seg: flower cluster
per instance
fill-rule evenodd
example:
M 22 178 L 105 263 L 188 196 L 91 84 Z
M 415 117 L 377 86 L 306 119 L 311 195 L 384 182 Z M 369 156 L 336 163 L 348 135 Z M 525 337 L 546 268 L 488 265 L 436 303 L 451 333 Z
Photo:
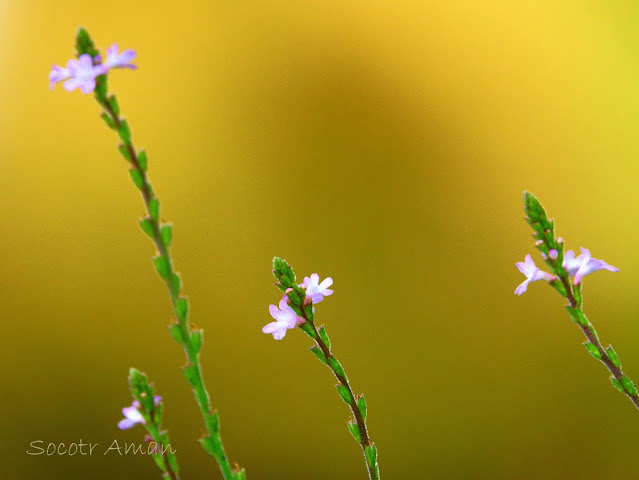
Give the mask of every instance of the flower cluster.
M 142 408 L 140 404 L 136 399 L 131 406 L 123 408 L 122 412 L 125 418 L 118 423 L 118 427 L 123 430 L 131 428 L 137 424 L 146 424 L 145 420 L 139 409 Z M 161 396 L 154 396 L 154 403 L 157 407 L 161 402 Z
M 592 258 L 590 251 L 581 246 L 581 254 L 575 258 L 575 253 L 571 250 L 565 253 L 562 264 L 563 268 L 573 280 L 574 285 L 579 285 L 585 276 L 599 270 L 608 270 L 616 273 L 618 269 L 608 264 L 602 260 Z M 539 280 L 545 280 L 549 282 L 559 279 L 551 274 L 540 270 L 535 264 L 530 255 L 526 255 L 525 262 L 520 262 L 516 263 L 517 267 L 526 278 L 515 290 L 515 294 L 520 295 L 526 291 L 529 283 Z M 551 249 L 547 256 L 541 253 L 545 260 L 554 261 L 558 259 L 558 253 L 556 249 Z
M 132 50 L 126 50 L 119 53 L 117 44 L 113 45 L 106 50 L 106 59 L 103 63 L 98 55 L 93 58 L 88 54 L 83 54 L 77 59 L 72 59 L 67 62 L 67 66 L 65 69 L 54 64 L 49 75 L 50 86 L 51 90 L 57 82 L 65 81 L 64 86 L 65 90 L 70 91 L 79 88 L 85 95 L 91 92 L 95 89 L 97 76 L 105 74 L 110 70 L 116 68 L 127 68 L 132 69 L 137 68 L 131 62 L 137 54 Z
M 266 334 L 272 334 L 275 340 L 279 340 L 283 339 L 288 329 L 293 329 L 297 326 L 302 324 L 306 321 L 299 317 L 295 311 L 290 307 L 288 298 L 285 294 L 283 298 L 279 303 L 279 307 L 272 304 L 269 307 L 269 312 L 276 322 L 272 322 L 263 327 L 262 332 Z M 306 295 L 305 304 L 315 304 L 321 302 L 325 296 L 332 296 L 333 290 L 329 289 L 333 282 L 332 278 L 328 277 L 321 282 L 318 274 L 314 273 L 309 277 L 305 277 L 303 282 L 297 286 L 304 289 Z

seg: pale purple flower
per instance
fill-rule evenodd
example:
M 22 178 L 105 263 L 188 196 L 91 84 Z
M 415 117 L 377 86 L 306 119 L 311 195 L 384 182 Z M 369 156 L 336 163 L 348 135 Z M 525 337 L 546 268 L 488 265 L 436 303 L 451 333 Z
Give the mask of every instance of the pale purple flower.
M 325 296 L 329 296 L 333 294 L 333 290 L 328 288 L 333 284 L 333 279 L 329 276 L 320 283 L 320 278 L 318 274 L 314 273 L 309 277 L 305 277 L 301 287 L 305 288 L 306 297 L 311 299 L 315 303 L 321 302 Z
M 571 250 L 565 254 L 564 259 L 563 266 L 570 276 L 574 276 L 573 282 L 576 286 L 581 282 L 584 276 L 599 270 L 608 270 L 616 273 L 619 269 L 608 264 L 602 260 L 592 258 L 591 254 L 589 250 L 581 247 L 581 255 L 575 258 L 575 253 Z
M 548 257 L 552 260 L 557 260 L 558 256 L 558 251 L 555 249 L 551 249 L 550 251 L 549 249 Z
M 134 69 L 137 67 L 130 62 L 135 58 L 136 54 L 134 50 L 129 49 L 122 52 L 123 53 L 118 53 L 118 45 L 114 44 L 106 50 L 106 59 L 103 64 L 105 71 L 114 68 L 125 68 Z
M 530 255 L 526 255 L 525 262 L 518 262 L 516 265 L 520 272 L 526 276 L 526 280 L 519 285 L 515 290 L 515 294 L 520 295 L 524 293 L 527 289 L 528 284 L 534 281 L 543 280 L 550 281 L 556 278 L 552 275 L 542 271 L 538 268 L 536 266 Z
M 131 406 L 123 408 L 122 412 L 125 418 L 118 423 L 118 427 L 123 430 L 128 429 L 138 424 L 144 424 L 145 422 L 144 418 L 140 412 L 140 404 L 136 399 Z M 154 396 L 154 403 L 157 407 L 161 401 L 161 396 Z
M 93 65 L 92 57 L 88 54 L 82 54 L 78 60 L 72 59 L 67 63 L 67 68 L 70 78 L 65 82 L 64 87 L 68 92 L 78 88 L 85 94 L 92 92 L 95 89 L 97 76 L 104 73 L 104 68 L 100 65 Z
M 270 323 L 263 327 L 262 332 L 266 334 L 272 334 L 275 340 L 279 340 L 283 339 L 288 329 L 294 329 L 301 320 L 288 304 L 285 296 L 279 303 L 279 308 L 272 304 L 269 307 L 269 311 L 271 315 L 276 321 Z
M 55 84 L 62 81 L 69 79 L 71 75 L 68 69 L 60 67 L 54 64 L 51 71 L 49 75 L 50 89 L 53 90 Z

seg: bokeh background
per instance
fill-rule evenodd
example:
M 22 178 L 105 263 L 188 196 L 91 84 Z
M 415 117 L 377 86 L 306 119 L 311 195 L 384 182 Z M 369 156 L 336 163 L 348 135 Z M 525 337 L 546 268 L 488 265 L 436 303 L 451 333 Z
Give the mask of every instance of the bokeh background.
M 160 478 L 151 458 L 140 456 L 45 457 L 25 455 L 29 442 L 94 442 L 104 451 L 113 441 L 140 442 L 143 430 L 117 431 L 120 409 L 131 401 L 125 379 L 130 365 L 147 372 L 166 401 L 166 420 L 186 478 L 221 478 L 216 466 L 195 442 L 203 426 L 182 374 L 183 354 L 166 332 L 171 313 L 165 289 L 151 267 L 152 246 L 136 225 L 143 206 L 92 97 L 47 88 L 49 67 L 72 57 L 75 29 L 84 24 L 102 49 L 115 42 L 138 51 L 138 71 L 114 71 L 109 82 L 131 124 L 135 142 L 149 151 L 150 175 L 163 204 L 163 217 L 175 222 L 174 257 L 192 304 L 192 320 L 205 330 L 204 370 L 220 416 L 229 457 L 247 468 L 251 479 L 364 479 L 364 462 L 345 425 L 349 413 L 335 393 L 333 377 L 306 350 L 311 343 L 297 330 L 278 343 L 259 331 L 270 320 L 267 307 L 279 299 L 270 271 L 274 254 L 288 258 L 301 276 L 314 272 L 335 278 L 335 294 L 318 308 L 319 323 L 326 323 L 336 351 L 358 391 L 368 396 L 370 431 L 379 448 L 383 479 L 616 479 L 636 477 L 639 416 L 630 403 L 611 387 L 605 369 L 586 354 L 581 336 L 552 290 L 536 282 L 521 299 L 512 293 L 523 278 L 513 265 L 534 249 L 521 207 L 522 190 L 531 189 L 545 204 L 570 248 L 586 247 L 621 270 L 586 278 L 585 304 L 605 343 L 613 343 L 631 377 L 639 380 L 639 256 L 637 252 L 639 194 L 639 8 L 635 2 L 553 1 L 304 1 L 228 2 L 5 0 L 0 2 L 0 306 L 3 325 L 0 458 L 2 478 Z

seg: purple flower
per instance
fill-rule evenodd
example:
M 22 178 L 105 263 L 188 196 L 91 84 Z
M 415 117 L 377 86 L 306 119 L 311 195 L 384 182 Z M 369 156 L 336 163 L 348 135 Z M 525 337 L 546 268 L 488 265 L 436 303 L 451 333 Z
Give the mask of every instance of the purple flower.
M 49 75 L 50 87 L 51 91 L 53 89 L 55 84 L 61 81 L 67 80 L 71 75 L 68 69 L 60 67 L 54 64 L 51 71 Z
M 516 265 L 520 272 L 526 276 L 526 280 L 517 287 L 514 293 L 521 296 L 527 289 L 528 284 L 534 281 L 541 280 L 552 281 L 555 277 L 552 275 L 542 271 L 538 268 L 536 266 L 530 255 L 526 255 L 525 262 L 518 262 Z
M 269 307 L 269 311 L 271 315 L 276 321 L 270 323 L 263 327 L 262 332 L 266 334 L 272 334 L 275 340 L 279 340 L 283 339 L 288 329 L 293 329 L 297 326 L 298 322 L 302 323 L 301 319 L 298 319 L 297 315 L 288 304 L 285 296 L 279 303 L 279 308 L 272 304 Z
M 137 67 L 130 63 L 136 56 L 136 52 L 130 49 L 122 52 L 123 53 L 118 53 L 118 45 L 114 44 L 106 50 L 106 60 L 103 64 L 104 69 L 106 71 L 112 68 L 125 68 L 134 69 Z
M 94 66 L 90 54 L 83 54 L 76 60 L 68 60 L 67 68 L 70 78 L 65 82 L 64 87 L 68 92 L 78 88 L 85 94 L 92 92 L 95 88 L 96 84 L 95 78 L 99 75 L 105 73 L 103 66 L 99 65 Z M 57 67 L 54 66 L 54 71 L 51 72 L 50 77 L 54 72 Z
M 139 412 L 140 404 L 137 400 L 132 403 L 131 407 L 126 407 L 121 410 L 125 418 L 118 423 L 118 427 L 123 430 L 128 429 L 132 427 L 137 424 L 144 424 L 145 422 L 143 415 Z M 161 401 L 161 396 L 154 396 L 154 403 L 157 407 Z
M 599 270 L 608 270 L 616 273 L 619 269 L 608 264 L 602 260 L 592 258 L 590 251 L 582 247 L 581 248 L 581 255 L 575 258 L 575 254 L 572 250 L 568 251 L 564 256 L 563 266 L 570 276 L 574 276 L 573 282 L 576 286 L 581 282 L 584 276 Z
M 549 252 L 548 257 L 552 260 L 556 260 L 558 257 L 558 251 L 555 249 L 550 249 Z
M 303 282 L 300 286 L 306 289 L 306 297 L 311 299 L 315 303 L 321 302 L 325 296 L 329 296 L 333 294 L 333 290 L 328 288 L 333 284 L 333 279 L 329 276 L 320 283 L 320 278 L 318 274 L 314 273 L 309 277 L 305 277 Z

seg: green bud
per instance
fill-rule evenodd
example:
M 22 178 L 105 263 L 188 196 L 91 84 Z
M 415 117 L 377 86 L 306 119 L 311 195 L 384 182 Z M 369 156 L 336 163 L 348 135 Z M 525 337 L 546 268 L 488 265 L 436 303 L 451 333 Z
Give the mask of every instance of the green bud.
M 129 172 L 132 180 L 136 187 L 141 190 L 144 188 L 145 180 L 142 173 L 138 170 L 134 168 L 133 168 L 129 170 Z
M 345 374 L 344 370 L 340 363 L 335 357 L 331 357 L 329 360 L 329 366 L 334 372 L 337 376 L 342 378 L 346 375 Z
M 171 335 L 179 344 L 184 345 L 186 341 L 182 327 L 178 324 L 176 323 L 172 323 L 174 324 L 169 325 L 169 332 Z
M 363 394 L 358 397 L 357 401 L 357 405 L 361 415 L 364 420 L 366 420 L 367 414 L 367 406 L 366 401 Z
M 168 279 L 171 273 L 171 269 L 169 261 L 166 257 L 162 256 L 157 256 L 153 258 L 153 263 L 156 270 L 160 276 L 164 279 Z
M 131 133 L 130 128 L 127 121 L 123 120 L 122 122 L 121 120 L 120 126 L 118 130 L 118 134 L 120 138 L 125 145 L 129 145 L 131 142 Z
M 122 144 L 118 145 L 118 149 L 121 154 L 126 161 L 130 163 L 132 160 L 129 149 L 125 146 L 125 145 Z
M 377 449 L 375 445 L 373 444 L 374 445 L 366 446 L 365 449 L 365 454 L 367 461 L 368 464 L 371 468 L 376 469 L 377 463 Z
M 110 115 L 106 112 L 101 113 L 101 118 L 104 120 L 108 127 L 115 130 L 117 127 L 114 121 Z
M 171 224 L 166 224 L 161 227 L 160 231 L 160 235 L 163 243 L 167 248 L 169 247 L 172 241 L 173 235 L 173 228 Z
M 621 368 L 621 363 L 619 358 L 617 354 L 614 350 L 612 346 L 609 346 L 606 352 L 610 360 L 617 368 Z
M 316 346 L 313 347 L 309 350 L 324 364 L 328 364 L 326 358 L 324 354 L 320 348 Z
M 141 171 L 146 172 L 147 170 L 147 156 L 146 151 L 142 149 L 138 152 L 137 157 L 137 163 Z
M 331 345 L 330 340 L 325 330 L 325 326 L 321 326 L 319 329 L 318 333 L 320 338 L 329 350 Z
M 594 344 L 590 342 L 587 342 L 583 344 L 588 351 L 595 359 L 600 360 L 602 359 L 602 355 L 598 349 Z
M 115 95 L 111 95 L 107 98 L 107 102 L 110 108 L 116 117 L 119 116 L 120 112 L 119 104 Z
M 625 393 L 624 387 L 622 385 L 616 378 L 611 376 L 610 378 L 611 382 L 616 389 L 622 393 Z
M 221 458 L 224 454 L 221 446 L 219 441 L 207 435 L 207 436 L 201 438 L 199 441 L 205 451 L 211 455 L 216 458 Z
M 199 329 L 198 330 L 194 330 L 190 332 L 190 340 L 193 351 L 197 354 L 201 351 L 203 340 L 203 330 Z
M 338 384 L 337 387 L 338 393 L 345 403 L 349 405 L 352 403 L 352 397 L 348 388 L 342 384 Z
M 183 323 L 186 321 L 188 313 L 188 301 L 185 297 L 180 297 L 176 302 L 176 312 L 179 322 Z
M 154 239 L 155 235 L 154 226 L 151 220 L 147 218 L 146 218 L 139 220 L 139 224 L 142 230 L 152 239 Z
M 632 381 L 627 377 L 623 377 L 621 380 L 621 384 L 622 384 L 625 391 L 631 396 L 636 397 L 637 395 L 637 390 Z
M 279 257 L 275 257 L 273 260 L 273 273 L 276 278 L 283 289 L 292 288 L 297 286 L 296 278 L 292 268 L 290 266 L 287 261 Z
M 355 421 L 349 421 L 347 425 L 350 432 L 354 438 L 358 443 L 361 443 L 361 437 L 360 432 L 358 426 Z
M 159 201 L 157 198 L 153 198 L 149 201 L 149 205 L 148 207 L 151 218 L 157 222 L 159 220 L 159 216 L 160 206 Z

